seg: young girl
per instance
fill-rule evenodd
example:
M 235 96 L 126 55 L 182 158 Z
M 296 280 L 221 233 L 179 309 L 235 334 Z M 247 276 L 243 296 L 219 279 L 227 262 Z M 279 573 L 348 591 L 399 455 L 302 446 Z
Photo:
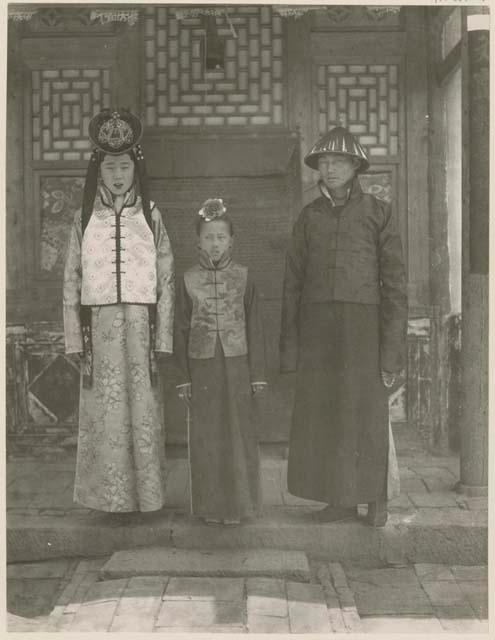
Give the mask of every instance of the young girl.
M 174 268 L 172 252 L 160 212 L 147 197 L 143 154 L 139 145 L 143 129 L 140 121 L 128 111 L 105 110 L 93 118 L 89 126 L 89 136 L 95 147 L 87 171 L 82 210 L 75 217 L 69 243 L 64 279 L 64 316 L 66 353 L 80 354 L 82 361 L 82 381 L 80 397 L 79 430 L 74 499 L 89 508 L 110 512 L 155 511 L 164 504 L 164 436 L 155 356 L 172 352 L 174 289 Z
M 191 423 L 188 436 L 191 483 L 191 510 L 193 514 L 202 517 L 209 523 L 238 524 L 242 518 L 258 515 L 261 504 L 259 452 L 253 396 L 266 387 L 263 327 L 254 285 L 246 268 L 232 261 L 233 226 L 221 199 L 210 199 L 205 202 L 198 215 L 199 264 L 186 271 L 178 287 L 174 352 L 180 374 L 179 397 L 191 402 Z

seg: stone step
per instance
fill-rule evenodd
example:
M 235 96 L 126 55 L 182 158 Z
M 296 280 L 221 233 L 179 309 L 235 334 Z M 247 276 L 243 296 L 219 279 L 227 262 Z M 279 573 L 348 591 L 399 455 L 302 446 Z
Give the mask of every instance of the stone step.
M 90 557 L 108 555 L 118 550 L 140 547 L 168 547 L 182 549 L 288 549 L 310 553 L 325 554 L 330 560 L 358 564 L 362 562 L 435 562 L 465 565 L 487 564 L 487 512 L 449 508 L 419 508 L 413 513 L 408 511 L 392 513 L 385 528 L 376 530 L 359 521 L 326 524 L 317 522 L 312 507 L 267 507 L 263 518 L 235 527 L 210 526 L 170 510 L 164 510 L 142 524 L 116 525 L 111 519 L 82 512 L 72 511 L 66 513 L 41 515 L 10 511 L 7 515 L 7 562 L 24 562 L 65 557 Z
M 284 578 L 306 581 L 310 580 L 310 569 L 306 555 L 298 551 L 286 551 L 261 549 L 239 550 L 222 549 L 208 550 L 189 550 L 159 547 L 154 548 L 116 551 L 100 570 L 100 578 L 105 579 L 123 578 L 142 575 L 237 577 L 262 576 Z
M 358 633 L 361 629 L 359 616 L 341 564 L 315 560 L 311 561 L 312 582 L 302 582 L 280 577 L 250 576 L 245 570 L 242 576 L 197 575 L 193 576 L 139 575 L 101 579 L 108 562 L 97 560 L 80 562 L 70 582 L 60 596 L 48 620 L 49 630 L 63 632 L 170 632 L 247 633 Z M 204 558 L 209 555 L 208 565 L 214 557 L 216 569 L 233 558 L 229 555 L 216 552 L 196 557 L 197 563 L 189 568 L 197 572 L 205 569 Z M 249 570 L 262 562 L 267 563 L 266 554 L 254 553 L 249 556 L 245 553 L 236 560 Z M 278 566 L 294 565 L 294 556 L 289 563 L 287 553 L 284 560 L 278 555 Z M 298 559 L 299 564 L 305 567 L 305 578 L 308 564 Z M 271 553 L 272 563 L 277 554 Z

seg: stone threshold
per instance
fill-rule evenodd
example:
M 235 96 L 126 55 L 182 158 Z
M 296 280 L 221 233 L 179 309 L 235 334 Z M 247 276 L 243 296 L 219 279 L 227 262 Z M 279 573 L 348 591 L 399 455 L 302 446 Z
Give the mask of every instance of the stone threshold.
M 156 546 L 181 549 L 280 549 L 324 554 L 332 561 L 359 563 L 363 562 L 408 563 L 429 562 L 478 565 L 487 563 L 487 512 L 464 510 L 457 508 L 419 508 L 414 511 L 392 512 L 384 529 L 374 529 L 366 525 L 363 519 L 336 523 L 319 523 L 315 517 L 315 507 L 273 507 L 265 509 L 263 517 L 234 527 L 212 526 L 172 509 L 166 509 L 146 517 L 143 521 L 124 525 L 116 523 L 106 514 L 94 514 L 85 509 L 67 511 L 52 509 L 43 513 L 19 509 L 9 509 L 7 516 L 7 562 L 31 561 L 65 557 L 98 556 L 107 555 L 119 550 Z

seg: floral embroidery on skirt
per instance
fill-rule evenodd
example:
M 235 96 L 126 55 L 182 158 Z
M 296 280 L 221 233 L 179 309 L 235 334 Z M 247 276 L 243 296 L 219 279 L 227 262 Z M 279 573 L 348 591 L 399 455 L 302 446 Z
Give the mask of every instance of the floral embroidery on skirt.
M 89 508 L 113 512 L 158 510 L 163 506 L 165 490 L 165 438 L 160 401 L 160 386 L 152 387 L 149 374 L 149 350 L 148 309 L 146 305 L 112 305 L 92 308 L 93 372 L 93 384 L 91 389 L 81 388 L 78 447 L 74 496 L 75 501 Z

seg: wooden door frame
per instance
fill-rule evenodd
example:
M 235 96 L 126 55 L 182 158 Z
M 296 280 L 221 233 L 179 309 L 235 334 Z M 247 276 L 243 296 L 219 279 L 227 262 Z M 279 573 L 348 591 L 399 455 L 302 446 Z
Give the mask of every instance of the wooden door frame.
M 407 169 L 406 146 L 406 95 L 407 87 L 405 54 L 399 52 L 405 46 L 405 34 L 400 32 L 385 33 L 381 32 L 365 34 L 363 46 L 374 50 L 371 54 L 367 53 L 364 61 L 363 56 L 356 53 L 356 38 L 350 40 L 346 34 L 332 34 L 331 38 L 321 32 L 312 32 L 311 37 L 311 49 L 313 54 L 311 58 L 311 123 L 310 127 L 314 140 L 318 137 L 317 114 L 317 103 L 315 75 L 317 64 L 338 64 L 394 64 L 398 65 L 399 95 L 398 109 L 399 119 L 398 126 L 399 152 L 397 157 L 386 156 L 370 157 L 370 167 L 372 171 L 388 170 L 395 181 L 394 188 L 396 198 L 394 202 L 400 232 L 403 240 L 407 275 L 409 271 L 409 227 L 407 211 Z M 361 33 L 359 41 L 361 46 Z
M 399 144 L 402 151 L 398 189 L 400 199 L 397 204 L 401 211 L 402 236 L 406 243 L 409 292 L 409 317 L 414 318 L 430 318 L 430 246 L 429 235 L 430 217 L 428 193 L 428 86 L 427 82 L 428 58 L 425 11 L 424 7 L 410 7 L 405 10 L 404 30 L 367 32 L 363 31 L 344 32 L 312 30 L 310 20 L 307 16 L 288 22 L 289 116 L 289 128 L 299 134 L 301 147 L 301 169 L 303 201 L 305 205 L 304 194 L 311 190 L 314 182 L 313 172 L 304 165 L 303 158 L 315 141 L 312 120 L 308 115 L 308 95 L 312 97 L 312 70 L 315 60 L 321 59 L 322 53 L 326 62 L 330 53 L 335 60 L 345 58 L 348 62 L 357 56 L 362 64 L 361 50 L 369 52 L 374 42 L 375 53 L 367 53 L 367 61 L 401 60 L 400 116 L 403 124 L 399 129 Z M 378 54 L 376 44 L 377 37 L 381 45 Z M 374 164 L 380 163 L 373 159 Z

